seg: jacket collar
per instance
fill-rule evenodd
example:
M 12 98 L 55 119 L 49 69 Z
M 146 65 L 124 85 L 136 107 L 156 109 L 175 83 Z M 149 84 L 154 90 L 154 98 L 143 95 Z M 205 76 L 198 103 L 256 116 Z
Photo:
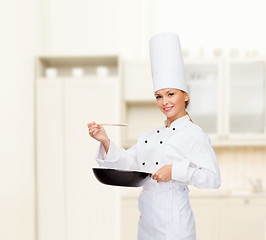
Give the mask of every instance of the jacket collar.
M 190 119 L 188 115 L 187 114 L 175 120 L 171 123 L 169 128 L 177 127 L 181 125 L 185 122 L 190 121 Z M 167 120 L 164 120 L 164 128 L 168 129 L 167 128 Z

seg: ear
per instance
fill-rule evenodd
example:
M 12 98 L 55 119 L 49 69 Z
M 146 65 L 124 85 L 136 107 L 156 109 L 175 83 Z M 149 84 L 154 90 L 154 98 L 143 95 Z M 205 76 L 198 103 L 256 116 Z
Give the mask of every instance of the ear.
M 188 93 L 184 92 L 184 101 L 188 101 L 189 99 L 190 98 Z

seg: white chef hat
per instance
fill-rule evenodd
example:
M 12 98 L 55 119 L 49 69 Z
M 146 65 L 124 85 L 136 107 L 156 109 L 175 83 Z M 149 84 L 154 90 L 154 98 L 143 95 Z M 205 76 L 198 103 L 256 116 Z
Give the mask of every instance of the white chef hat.
M 174 88 L 182 90 L 188 93 L 187 85 L 185 78 L 185 73 L 182 52 L 178 35 L 173 32 L 162 32 L 164 33 L 157 34 L 152 37 L 149 42 L 150 52 L 150 59 L 152 75 L 154 91 L 155 92 L 158 90 L 165 88 Z

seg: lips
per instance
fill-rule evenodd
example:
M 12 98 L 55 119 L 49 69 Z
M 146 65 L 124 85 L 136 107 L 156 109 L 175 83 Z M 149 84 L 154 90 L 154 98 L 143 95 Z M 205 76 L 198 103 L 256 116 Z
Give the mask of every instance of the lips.
M 163 108 L 165 112 L 166 111 L 170 111 L 173 107 L 172 105 L 171 107 Z

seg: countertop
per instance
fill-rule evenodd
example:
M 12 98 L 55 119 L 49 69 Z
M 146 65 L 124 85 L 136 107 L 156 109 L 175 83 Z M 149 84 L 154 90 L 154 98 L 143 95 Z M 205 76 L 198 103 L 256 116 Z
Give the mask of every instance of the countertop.
M 238 197 L 245 198 L 266 198 L 266 192 L 261 192 L 257 193 L 246 191 L 240 191 L 213 189 L 200 189 L 189 187 L 190 190 L 189 195 L 190 198 L 240 198 Z M 142 190 L 141 186 L 138 188 L 122 188 L 120 192 L 121 198 L 124 199 L 133 199 L 138 198 L 139 194 Z

